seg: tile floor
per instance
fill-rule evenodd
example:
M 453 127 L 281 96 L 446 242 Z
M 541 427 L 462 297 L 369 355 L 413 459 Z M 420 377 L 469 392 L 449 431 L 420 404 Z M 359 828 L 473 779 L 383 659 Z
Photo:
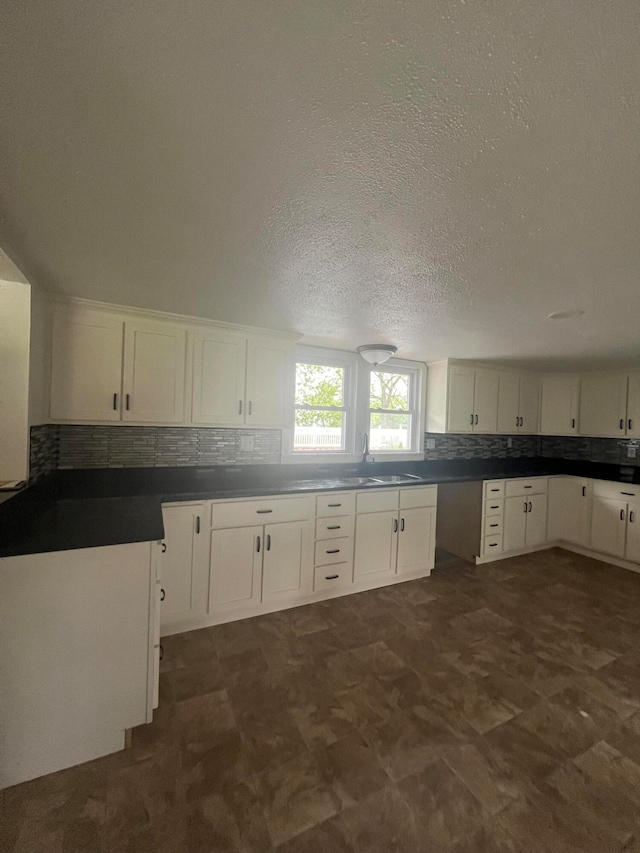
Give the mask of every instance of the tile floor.
M 132 749 L 0 792 L 0 850 L 18 853 L 84 851 L 179 853 L 234 851 L 245 853 L 381 853 L 565 851 L 640 851 L 640 575 L 556 549 L 475 568 L 464 563 L 450 564 L 426 579 L 165 639 L 160 708 L 153 724 L 134 730 Z

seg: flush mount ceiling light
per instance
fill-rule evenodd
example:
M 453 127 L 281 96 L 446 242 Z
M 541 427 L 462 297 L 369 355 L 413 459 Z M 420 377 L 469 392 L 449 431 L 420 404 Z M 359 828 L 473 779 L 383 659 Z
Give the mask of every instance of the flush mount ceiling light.
M 584 315 L 584 310 L 578 309 L 572 309 L 568 310 L 553 312 L 548 315 L 548 319 L 553 320 L 566 320 L 575 319 Z
M 389 360 L 397 351 L 397 347 L 392 345 L 380 344 L 372 344 L 357 347 L 357 352 L 370 364 L 377 366 Z

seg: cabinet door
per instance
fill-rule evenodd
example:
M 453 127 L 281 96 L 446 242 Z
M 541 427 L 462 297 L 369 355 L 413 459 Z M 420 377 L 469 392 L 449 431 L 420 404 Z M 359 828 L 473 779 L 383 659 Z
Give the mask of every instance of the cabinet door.
M 547 494 L 539 494 L 537 495 L 531 495 L 528 499 L 528 512 L 526 515 L 526 526 L 525 543 L 526 547 L 531 547 L 543 544 L 547 541 Z
M 525 548 L 527 511 L 527 502 L 524 497 L 505 498 L 504 507 L 503 550 L 508 551 Z
M 625 556 L 629 560 L 640 564 L 640 505 L 628 505 L 628 520 L 626 534 L 626 547 Z
M 184 418 L 184 399 L 186 344 L 186 330 L 172 324 L 149 321 L 127 321 L 125 325 L 124 374 L 123 390 L 125 395 L 122 420 L 149 423 L 183 422 Z
M 296 598 L 309 590 L 305 540 L 305 536 L 309 523 L 300 521 L 266 525 L 264 529 L 265 539 L 262 585 L 262 598 L 264 602 Z
M 627 424 L 626 434 L 630 437 L 640 437 L 640 374 L 631 374 L 628 378 Z
M 400 526 L 397 541 L 397 575 L 419 573 L 428 574 L 434 566 L 435 548 L 435 507 L 404 509 L 400 511 Z
M 80 421 L 120 421 L 122 381 L 122 362 L 124 321 L 108 313 L 95 311 L 71 311 L 61 308 L 55 310 L 53 330 L 51 390 L 51 417 L 55 419 L 66 419 Z
M 210 589 L 209 606 L 210 612 L 236 610 L 258 605 L 261 600 L 261 581 L 262 575 L 263 525 L 251 527 L 213 530 L 211 534 L 210 567 Z
M 519 384 L 519 407 L 518 412 L 520 421 L 518 431 L 525 434 L 537 434 L 539 430 L 540 381 L 538 377 L 525 375 L 520 377 Z
M 194 423 L 211 424 L 244 424 L 246 357 L 247 340 L 245 336 L 221 331 L 199 331 L 194 334 L 192 419 Z
M 580 419 L 580 433 L 589 436 L 623 436 L 626 432 L 627 374 L 607 374 L 605 375 L 586 375 L 582 377 L 581 384 Z
M 499 374 L 498 405 L 498 413 L 497 428 L 499 433 L 504 434 L 515 433 L 519 431 L 519 411 L 520 381 L 518 375 L 513 373 L 504 372 Z
M 360 514 L 356 516 L 355 554 L 354 559 L 354 576 L 356 583 L 370 579 L 373 583 L 378 578 L 384 578 L 394 574 L 396 565 L 398 530 L 398 511 L 388 511 L 387 512 Z
M 495 433 L 497 429 L 498 405 L 499 376 L 497 371 L 482 369 L 477 369 L 475 373 L 474 396 L 474 420 L 473 431 L 480 433 Z
M 473 431 L 474 395 L 474 387 L 475 371 L 472 367 L 454 365 L 449 368 L 448 404 L 447 411 L 447 431 L 454 433 L 464 433 Z
M 202 504 L 186 504 L 178 506 L 163 507 L 162 511 L 165 534 L 162 551 L 160 570 L 161 586 L 164 592 L 161 608 L 161 624 L 165 625 L 194 616 L 206 614 L 208 607 L 209 565 L 208 566 L 207 537 L 203 530 L 204 508 Z
M 543 377 L 541 384 L 540 433 L 548 435 L 564 435 L 576 433 L 578 429 L 578 415 L 577 406 L 579 390 L 579 380 L 576 378 L 560 376 Z
M 588 480 L 578 478 L 560 477 L 549 479 L 548 492 L 548 526 L 547 537 L 548 541 L 562 540 L 587 547 L 589 543 L 589 503 Z
M 290 426 L 293 419 L 293 403 L 295 388 L 295 351 L 292 344 L 268 338 L 249 338 L 247 350 L 246 397 L 246 410 L 245 421 L 247 425 L 267 427 Z
M 625 552 L 625 540 L 627 505 L 624 501 L 594 496 L 592 509 L 590 546 L 593 550 L 622 557 Z

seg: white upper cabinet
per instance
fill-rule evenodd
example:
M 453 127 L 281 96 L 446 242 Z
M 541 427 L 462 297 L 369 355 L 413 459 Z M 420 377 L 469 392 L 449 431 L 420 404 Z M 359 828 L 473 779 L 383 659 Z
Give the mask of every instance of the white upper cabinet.
M 54 311 L 53 328 L 51 389 L 51 418 L 58 420 L 99 421 L 120 421 L 122 383 L 124 320 L 107 312 L 79 309 L 69 310 L 58 305 Z
M 495 433 L 497 429 L 498 403 L 499 376 L 497 371 L 486 369 L 475 369 L 474 399 L 474 416 L 473 431 L 481 433 Z
M 499 373 L 497 433 L 513 433 L 534 434 L 538 432 L 540 382 L 537 376 L 519 374 L 505 371 Z
M 640 437 L 640 374 L 629 374 L 628 381 L 627 418 L 627 428 L 626 433 L 628 437 Z
M 578 432 L 578 408 L 580 385 L 578 377 L 558 375 L 543 377 L 541 383 L 540 432 L 546 435 L 570 435 Z
M 473 417 L 475 370 L 471 367 L 460 365 L 454 365 L 449 368 L 448 386 L 447 431 L 455 433 L 473 432 Z
M 246 336 L 221 330 L 199 330 L 194 333 L 193 360 L 193 386 L 192 419 L 195 424 L 222 424 L 235 425 L 244 423 L 246 360 L 247 341 Z
M 539 430 L 540 386 L 540 380 L 537 376 L 525 374 L 520 376 L 519 383 L 519 417 L 518 432 L 525 434 L 537 434 Z
M 452 364 L 443 363 L 429 367 L 427 405 L 427 430 L 432 431 L 441 431 L 444 424 L 447 433 L 493 433 L 497 432 L 499 373 L 491 369 L 476 368 L 467 364 Z M 446 370 L 446 382 L 442 375 Z M 429 383 L 433 383 L 433 388 L 429 389 Z
M 134 320 L 125 322 L 125 337 L 123 383 L 124 403 L 122 416 L 125 421 L 153 423 L 158 422 L 181 423 L 185 419 L 184 405 L 186 346 L 186 330 L 174 324 L 143 320 Z
M 293 407 L 295 376 L 295 352 L 293 343 L 263 336 L 265 337 L 249 337 L 247 347 L 246 400 L 246 409 L 245 424 L 257 427 L 290 426 L 293 420 Z
M 587 374 L 582 376 L 581 385 L 580 416 L 580 433 L 589 436 L 625 436 L 627 431 L 627 392 L 628 378 L 626 373 L 622 374 Z

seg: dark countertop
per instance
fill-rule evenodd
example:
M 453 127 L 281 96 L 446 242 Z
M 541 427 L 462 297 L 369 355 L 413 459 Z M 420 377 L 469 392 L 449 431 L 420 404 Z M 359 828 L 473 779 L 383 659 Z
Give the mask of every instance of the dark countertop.
M 413 462 L 408 463 L 390 462 L 355 465 L 265 465 L 201 468 L 88 469 L 59 471 L 34 486 L 20 492 L 0 506 L 0 557 L 157 540 L 164 536 L 160 504 L 168 502 L 307 493 L 315 491 L 369 489 L 493 479 L 561 474 L 640 484 L 640 467 L 628 468 L 606 464 L 535 457 L 517 459 L 480 459 Z M 339 483 L 339 477 L 370 476 L 402 473 L 414 474 L 422 479 L 400 484 L 371 484 L 360 486 Z

